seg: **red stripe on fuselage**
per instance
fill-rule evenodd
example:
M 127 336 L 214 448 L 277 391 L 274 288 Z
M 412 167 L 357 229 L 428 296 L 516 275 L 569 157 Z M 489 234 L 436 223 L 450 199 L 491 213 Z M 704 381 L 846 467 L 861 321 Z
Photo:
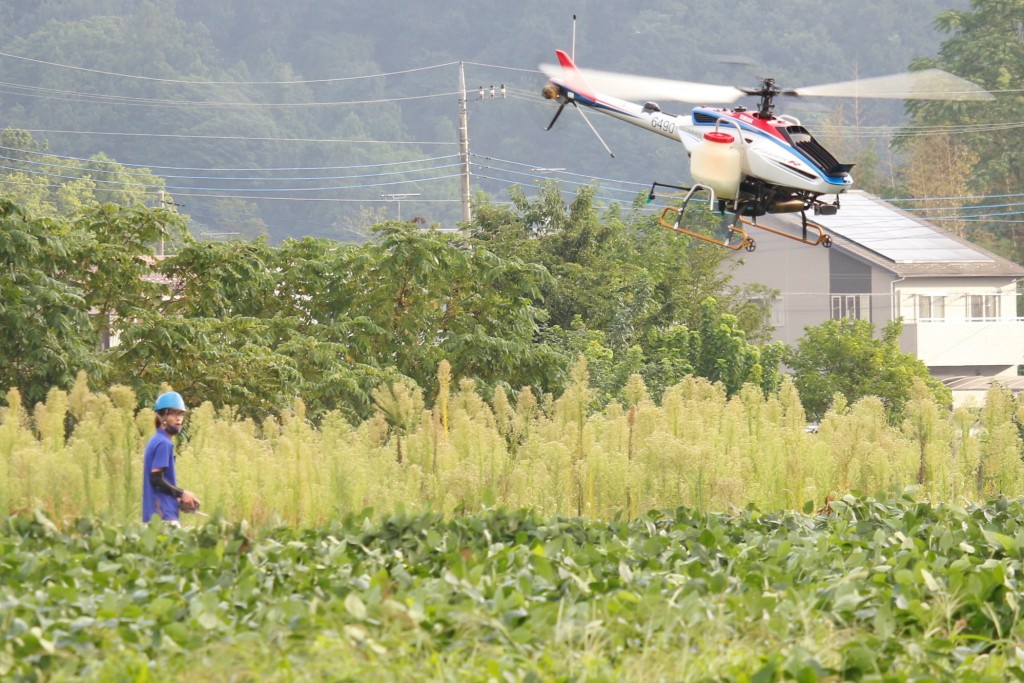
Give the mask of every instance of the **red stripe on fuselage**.
M 725 116 L 735 119 L 752 126 L 783 141 L 788 143 L 785 137 L 778 129 L 779 126 L 787 126 L 791 124 L 778 118 L 764 119 L 754 116 L 754 112 L 747 111 L 739 112 L 728 109 L 716 109 L 715 111 Z

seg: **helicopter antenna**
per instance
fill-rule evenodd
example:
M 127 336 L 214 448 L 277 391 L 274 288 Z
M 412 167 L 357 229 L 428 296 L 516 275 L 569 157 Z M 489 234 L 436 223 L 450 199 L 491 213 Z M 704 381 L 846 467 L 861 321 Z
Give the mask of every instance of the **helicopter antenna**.
M 570 56 L 575 63 L 575 53 L 576 31 L 576 21 L 577 17 L 576 14 L 573 14 L 572 32 L 571 43 L 571 47 Z

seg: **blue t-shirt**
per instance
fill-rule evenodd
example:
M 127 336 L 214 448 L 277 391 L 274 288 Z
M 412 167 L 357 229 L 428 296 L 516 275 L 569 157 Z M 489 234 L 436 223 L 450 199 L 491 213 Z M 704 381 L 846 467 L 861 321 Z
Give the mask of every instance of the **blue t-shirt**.
M 142 505 L 142 519 L 146 524 L 155 515 L 166 521 L 179 521 L 179 501 L 174 496 L 155 490 L 149 482 L 150 474 L 153 469 L 164 469 L 164 479 L 172 485 L 176 486 L 174 447 L 171 437 L 162 429 L 158 429 L 149 441 L 144 451 Z

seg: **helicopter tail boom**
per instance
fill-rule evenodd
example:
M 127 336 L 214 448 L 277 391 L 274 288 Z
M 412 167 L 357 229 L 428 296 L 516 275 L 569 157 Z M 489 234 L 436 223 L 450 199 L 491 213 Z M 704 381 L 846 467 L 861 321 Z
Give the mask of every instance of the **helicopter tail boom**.
M 541 64 L 541 69 L 550 79 L 541 91 L 544 98 L 555 101 L 560 105 L 545 131 L 551 129 L 567 104 L 572 104 L 582 114 L 584 108 L 591 109 L 677 141 L 681 140 L 678 133 L 686 117 L 665 113 L 653 101 L 642 105 L 608 95 L 594 89 L 586 75 L 592 72 L 580 70 L 564 51 L 556 50 L 559 65 Z M 597 133 L 588 119 L 586 124 Z

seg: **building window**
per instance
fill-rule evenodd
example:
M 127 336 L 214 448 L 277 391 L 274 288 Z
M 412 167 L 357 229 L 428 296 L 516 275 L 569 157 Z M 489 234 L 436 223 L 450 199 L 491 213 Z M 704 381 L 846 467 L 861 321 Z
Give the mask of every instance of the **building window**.
M 784 326 L 785 320 L 781 297 L 753 297 L 749 299 L 751 304 L 755 305 L 763 311 L 765 315 L 765 320 L 774 327 Z
M 918 320 L 923 321 L 940 321 L 945 319 L 945 295 L 927 295 L 917 294 L 917 312 Z
M 870 306 L 870 295 L 852 294 L 844 295 L 832 295 L 831 300 L 831 316 L 833 320 L 837 320 L 847 318 L 871 321 Z
M 773 326 L 780 326 L 785 325 L 785 319 L 783 303 L 781 298 L 777 297 L 773 297 L 769 302 L 770 308 L 770 321 Z
M 1000 319 L 1000 295 L 994 294 L 973 294 L 968 296 L 968 318 L 973 321 L 988 321 Z

